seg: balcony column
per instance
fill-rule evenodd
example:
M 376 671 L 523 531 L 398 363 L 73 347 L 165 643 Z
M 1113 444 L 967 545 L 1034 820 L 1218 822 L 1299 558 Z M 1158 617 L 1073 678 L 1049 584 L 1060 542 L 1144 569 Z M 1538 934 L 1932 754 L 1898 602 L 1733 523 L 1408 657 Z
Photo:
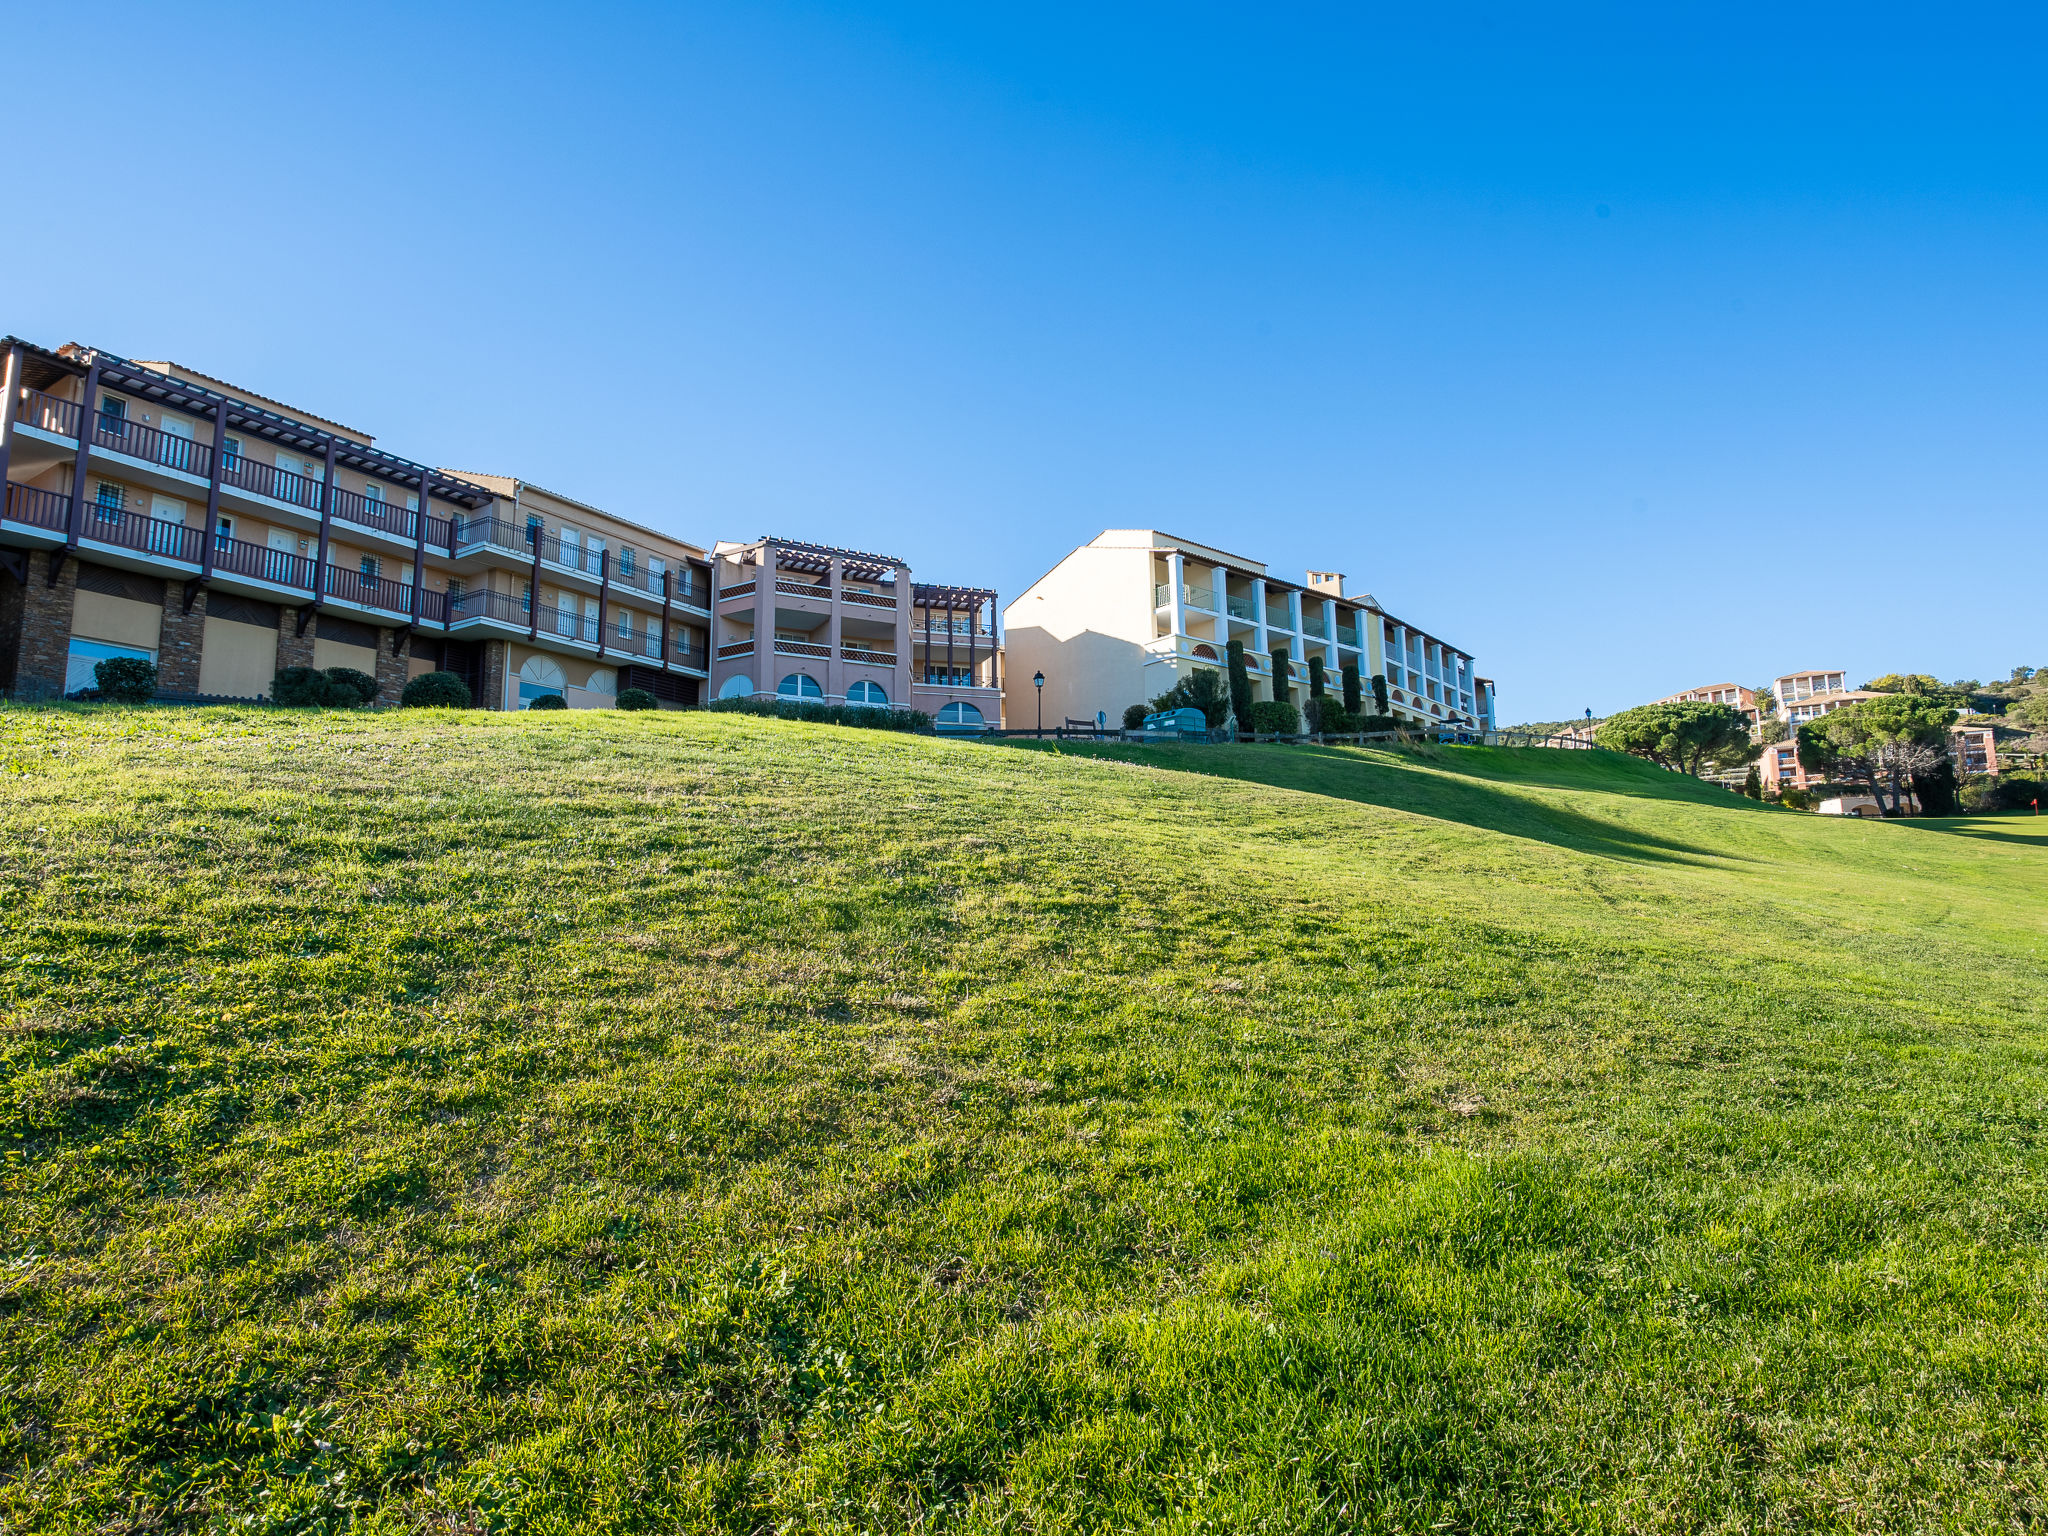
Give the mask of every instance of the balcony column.
M 424 580 L 424 564 L 428 524 L 430 520 L 432 475 L 422 474 L 420 490 L 420 503 L 416 520 L 411 612 L 411 628 L 418 628 L 422 615 Z M 330 491 L 323 493 L 323 508 L 331 496 Z
M 967 670 L 969 678 L 969 686 L 979 686 L 978 666 L 976 652 L 976 641 L 981 603 L 977 598 L 967 608 Z
M 1211 581 L 1213 610 L 1218 616 L 1216 632 L 1219 657 L 1230 636 L 1230 624 L 1227 569 L 1214 566 L 1211 570 Z
M 1326 666 L 1332 671 L 1341 671 L 1341 655 L 1338 649 L 1338 622 L 1336 600 L 1327 598 L 1323 602 L 1324 633 Z
M 4 515 L 4 502 L 15 421 L 19 406 L 21 387 L 22 353 L 20 346 L 9 348 L 0 371 L 0 431 L 0 515 Z
M 525 533 L 532 547 L 532 557 L 530 567 L 528 608 L 529 612 L 529 639 L 537 641 L 541 593 L 540 588 L 543 524 L 536 522 L 529 525 Z
M 662 608 L 660 638 L 660 658 L 662 669 L 667 672 L 671 665 L 671 613 L 673 574 L 665 565 L 662 580 Z
M 96 353 L 87 371 L 78 424 L 78 447 L 76 453 L 71 501 L 68 510 L 65 552 L 51 560 L 49 578 L 51 586 L 56 585 L 63 555 L 75 555 L 82 535 L 82 509 L 88 471 L 89 449 L 92 430 L 91 419 L 98 390 L 99 366 Z
M 825 686 L 828 694 L 836 694 L 843 699 L 847 688 L 845 675 L 847 668 L 843 655 L 842 593 L 844 580 L 844 561 L 836 556 L 829 559 L 827 577 L 828 589 L 827 662 Z
M 1177 549 L 1168 555 L 1169 594 L 1169 634 L 1176 640 L 1175 655 L 1179 650 L 1178 639 L 1187 633 L 1184 609 L 1185 577 L 1185 555 Z
M 608 543 L 600 552 L 600 590 L 598 600 L 597 645 L 598 654 L 601 659 L 606 654 L 606 629 L 609 613 L 609 570 L 611 549 Z
M 780 664 L 776 657 L 775 619 L 777 556 L 773 544 L 764 542 L 757 556 L 757 568 L 753 631 L 754 640 L 752 661 L 758 675 L 765 665 L 767 674 L 756 676 L 756 691 L 776 696 L 780 678 L 775 675 Z
M 313 575 L 314 579 L 313 605 L 316 610 L 323 605 L 328 585 L 327 571 L 331 552 L 331 531 L 334 501 L 336 448 L 334 440 L 328 439 L 323 477 L 320 518 Z M 223 409 L 222 418 L 224 424 L 226 415 Z M 225 425 L 220 436 L 225 437 Z
M 1270 652 L 1267 622 L 1267 598 L 1266 585 L 1263 578 L 1253 578 L 1252 589 L 1254 636 L 1254 651 L 1262 657 L 1268 656 Z
M 916 682 L 911 631 L 914 590 L 909 567 L 899 565 L 895 570 L 894 594 L 896 599 L 895 620 L 895 651 L 896 661 L 893 679 L 895 685 L 890 691 L 891 703 L 912 708 L 912 689 Z
M 1290 591 L 1288 595 L 1289 624 L 1293 632 L 1289 643 L 1290 659 L 1296 662 L 1306 662 L 1306 638 L 1304 634 L 1304 608 L 1301 591 Z

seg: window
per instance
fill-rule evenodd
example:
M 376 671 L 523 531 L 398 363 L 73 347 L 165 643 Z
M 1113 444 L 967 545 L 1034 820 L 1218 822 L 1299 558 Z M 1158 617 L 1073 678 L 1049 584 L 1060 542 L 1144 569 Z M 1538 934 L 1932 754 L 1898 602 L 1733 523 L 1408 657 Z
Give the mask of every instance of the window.
M 622 547 L 619 553 L 619 573 L 622 578 L 630 578 L 635 570 L 636 553 L 631 547 Z
M 64 690 L 68 694 L 98 686 L 94 670 L 100 661 L 118 658 L 135 658 L 155 663 L 158 654 L 151 650 L 76 638 L 69 640 Z
M 543 537 L 544 527 L 542 518 L 535 514 L 530 513 L 527 518 L 526 527 L 526 537 L 529 547 L 537 546 Z
M 617 611 L 617 619 L 616 632 L 621 639 L 630 639 L 633 632 L 631 611 L 622 608 Z
M 528 708 L 535 699 L 545 696 L 564 697 L 567 680 L 560 666 L 545 657 L 536 656 L 528 659 L 518 672 L 520 709 Z
M 125 487 L 113 482 L 99 481 L 96 488 L 95 504 L 103 519 L 110 519 L 125 507 Z
M 447 599 L 448 605 L 451 610 L 460 604 L 464 593 L 464 584 L 462 578 L 450 576 L 447 582 Z
M 125 434 L 127 422 L 127 402 L 119 397 L 103 395 L 98 406 L 100 434 L 118 438 Z
M 808 674 L 790 674 L 782 679 L 777 690 L 779 696 L 789 698 L 823 698 L 823 689 L 817 681 Z
M 529 581 L 523 584 L 522 607 L 522 612 L 530 613 L 533 605 L 534 591 L 532 583 Z
M 729 677 L 721 686 L 717 697 L 724 699 L 746 697 L 754 692 L 754 685 L 750 676 L 743 673 Z
M 983 727 L 984 719 L 980 710 L 974 705 L 962 702 L 955 702 L 942 706 L 936 718 L 936 724 L 939 730 L 966 731 L 976 731 Z
M 242 445 L 241 440 L 232 436 L 227 436 L 222 440 L 223 466 L 225 471 L 231 472 L 239 468 L 242 455 Z
M 364 554 L 361 558 L 359 568 L 361 577 L 367 582 L 373 582 L 379 579 L 381 567 L 381 563 L 377 557 Z
M 218 520 L 216 530 L 216 549 L 226 550 L 232 542 L 234 535 L 234 518 L 222 514 Z
M 871 681 L 862 680 L 854 683 L 848 688 L 847 703 L 880 707 L 889 704 L 886 692 L 877 684 Z

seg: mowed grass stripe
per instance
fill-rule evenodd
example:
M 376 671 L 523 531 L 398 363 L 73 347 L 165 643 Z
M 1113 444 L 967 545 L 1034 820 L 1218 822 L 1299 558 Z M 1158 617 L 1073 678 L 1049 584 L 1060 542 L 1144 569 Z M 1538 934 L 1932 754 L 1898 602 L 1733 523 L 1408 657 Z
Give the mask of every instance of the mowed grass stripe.
M 16 1528 L 719 1530 L 1986 1529 L 2040 1518 L 2041 1477 L 2043 848 L 2025 821 L 1863 827 L 1772 811 L 1595 753 L 1005 748 L 709 716 L 366 716 L 53 709 L 0 710 L 0 944 L 7 1096 L 0 1512 Z

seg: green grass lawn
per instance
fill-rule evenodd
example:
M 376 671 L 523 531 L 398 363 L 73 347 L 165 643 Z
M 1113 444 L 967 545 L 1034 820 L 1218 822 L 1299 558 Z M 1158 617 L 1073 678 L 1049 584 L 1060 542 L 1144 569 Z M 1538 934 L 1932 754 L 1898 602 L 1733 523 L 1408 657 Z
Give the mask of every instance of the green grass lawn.
M 699 714 L 390 714 L 0 709 L 0 1531 L 38 1531 L 2022 1531 L 2048 1519 L 2048 833 L 2032 818 L 1869 825 L 1772 810 L 1604 753 L 1005 747 Z

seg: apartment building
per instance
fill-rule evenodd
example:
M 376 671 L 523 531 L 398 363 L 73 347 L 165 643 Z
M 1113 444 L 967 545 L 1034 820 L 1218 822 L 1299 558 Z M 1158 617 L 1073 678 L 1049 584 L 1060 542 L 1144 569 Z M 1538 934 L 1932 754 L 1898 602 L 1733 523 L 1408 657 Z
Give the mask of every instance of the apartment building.
M 1370 594 L 1347 594 L 1343 573 L 1318 570 L 1299 583 L 1276 578 L 1261 562 L 1155 530 L 1109 530 L 1074 550 L 1003 610 L 1009 717 L 1017 725 L 1074 721 L 1118 720 L 1126 706 L 1156 697 L 1199 668 L 1223 668 L 1229 641 L 1242 641 L 1255 699 L 1273 699 L 1277 680 L 1298 701 L 1306 696 L 1309 658 L 1321 657 L 1334 692 L 1345 665 L 1357 665 L 1363 680 L 1385 675 L 1393 712 L 1412 723 L 1491 728 L 1495 703 L 1492 682 L 1475 677 L 1472 656 L 1384 610 Z
M 915 583 L 908 564 L 897 557 L 765 536 L 746 545 L 719 543 L 712 552 L 716 638 L 709 681 L 717 697 L 790 698 L 859 705 L 911 707 L 931 714 L 943 730 L 972 730 L 1001 724 L 1002 713 L 1001 648 L 992 627 L 996 594 L 990 589 Z
M 1722 683 L 1703 686 L 1669 696 L 1658 703 L 1695 702 L 1729 705 L 1745 715 L 1753 731 L 1758 726 L 1760 718 L 1754 690 L 1732 683 Z
M 512 476 L 433 468 L 382 449 L 371 435 L 169 362 L 136 362 L 75 345 L 51 350 L 8 336 L 0 401 L 0 687 L 33 696 L 89 687 L 97 661 L 131 655 L 156 662 L 162 691 L 181 697 L 262 698 L 281 668 L 351 666 L 379 680 L 381 702 L 394 702 L 409 677 L 435 669 L 462 674 L 483 707 L 517 710 L 548 694 L 579 707 L 608 707 L 622 688 L 643 688 L 673 708 L 703 703 L 713 688 L 711 551 Z M 834 676 L 832 695 L 937 706 L 956 727 L 1000 716 L 1000 645 L 981 620 L 995 601 L 986 589 L 909 586 L 907 565 L 891 560 L 891 576 L 845 629 L 849 650 L 872 639 L 870 613 L 896 611 L 895 591 L 913 593 L 901 620 L 919 637 L 873 651 L 874 669 Z M 827 574 L 846 552 L 765 540 L 752 547 L 809 551 L 770 576 L 774 586 L 804 563 Z M 835 623 L 851 612 L 873 557 L 852 557 L 859 573 L 831 609 Z M 721 604 L 728 641 L 745 604 Z M 730 697 L 733 668 L 720 668 L 719 683 Z

